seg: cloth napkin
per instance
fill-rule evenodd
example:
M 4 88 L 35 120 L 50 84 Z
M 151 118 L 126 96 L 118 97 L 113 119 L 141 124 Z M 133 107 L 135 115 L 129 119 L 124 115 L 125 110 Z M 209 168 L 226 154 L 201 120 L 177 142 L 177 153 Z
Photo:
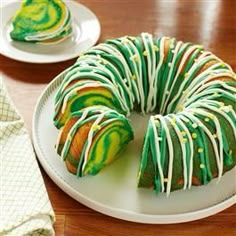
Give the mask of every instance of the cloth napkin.
M 0 76 L 0 235 L 12 236 L 31 235 L 35 236 L 42 235 L 55 235 L 53 228 L 53 224 L 55 220 L 55 216 L 39 169 L 28 133 L 24 126 L 24 122 L 22 117 L 17 111 L 11 100 L 3 83 L 3 80 Z

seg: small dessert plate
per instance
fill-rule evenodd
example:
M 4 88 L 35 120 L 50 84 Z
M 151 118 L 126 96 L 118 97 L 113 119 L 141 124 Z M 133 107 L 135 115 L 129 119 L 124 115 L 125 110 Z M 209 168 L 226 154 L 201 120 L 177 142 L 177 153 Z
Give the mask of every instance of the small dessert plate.
M 84 6 L 76 2 L 72 1 L 65 1 L 71 13 L 72 18 L 72 22 L 73 32 L 72 36 L 68 38 L 63 41 L 56 44 L 45 44 L 25 42 L 16 41 L 12 40 L 9 34 L 12 28 L 11 20 L 15 13 L 20 7 L 21 2 L 12 2 L 8 4 L 5 4 L 0 7 L 1 16 L 0 27 L 1 32 L 0 37 L 0 54 L 15 60 L 26 62 L 35 63 L 52 63 L 64 61 L 71 59 L 76 57 L 84 51 L 85 51 L 95 44 L 99 38 L 101 30 L 100 24 L 98 19 L 93 12 Z
M 236 203 L 236 168 L 226 173 L 217 185 L 216 179 L 212 181 L 207 185 L 199 187 L 193 187 L 189 190 L 173 191 L 168 198 L 165 193 L 157 194 L 152 189 L 137 189 L 137 174 L 139 166 L 140 154 L 142 150 L 143 139 L 146 131 L 147 122 L 149 117 L 134 113 L 129 117 L 134 128 L 135 138 L 127 147 L 121 158 L 102 170 L 97 176 L 87 176 L 83 178 L 78 178 L 67 171 L 65 164 L 57 154 L 55 148 L 59 131 L 53 126 L 54 103 L 55 95 L 62 81 L 68 72 L 66 69 L 52 81 L 45 89 L 39 99 L 35 108 L 33 119 L 32 134 L 34 147 L 41 165 L 54 182 L 66 193 L 79 202 L 97 211 L 113 217 L 125 220 L 142 223 L 162 224 L 187 222 L 203 218 L 220 212 Z

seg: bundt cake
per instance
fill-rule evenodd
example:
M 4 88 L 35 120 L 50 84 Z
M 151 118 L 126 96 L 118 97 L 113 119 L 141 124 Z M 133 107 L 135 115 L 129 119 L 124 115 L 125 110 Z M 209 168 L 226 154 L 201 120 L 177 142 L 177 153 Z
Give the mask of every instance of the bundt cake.
M 143 147 L 138 174 L 138 187 L 153 188 L 158 192 L 170 192 L 179 189 L 186 189 L 194 185 L 201 185 L 206 184 L 214 178 L 220 179 L 225 172 L 233 168 L 236 164 L 236 77 L 230 66 L 210 52 L 205 50 L 202 46 L 178 41 L 174 38 L 164 37 L 155 37 L 147 33 L 143 33 L 137 37 L 131 37 L 127 36 L 109 40 L 92 48 L 79 57 L 75 64 L 69 68 L 56 96 L 54 122 L 55 126 L 61 129 L 58 141 L 57 150 L 66 162 L 69 171 L 80 176 L 97 173 L 108 163 L 112 162 L 133 137 L 133 132 L 129 121 L 126 117 L 134 110 L 146 114 L 152 112 L 148 125 Z
M 30 42 L 53 43 L 61 41 L 72 35 L 71 16 L 69 10 L 62 0 L 24 0 L 19 11 L 14 15 L 12 22 L 13 29 L 10 33 L 10 37 L 14 40 Z

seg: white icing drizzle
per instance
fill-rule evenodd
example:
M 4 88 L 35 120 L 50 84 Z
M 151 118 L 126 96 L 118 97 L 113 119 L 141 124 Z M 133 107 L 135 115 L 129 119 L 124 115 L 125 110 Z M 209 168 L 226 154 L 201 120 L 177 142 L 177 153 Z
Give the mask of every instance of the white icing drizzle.
M 187 174 L 188 176 L 187 169 L 187 160 L 186 151 L 186 147 L 181 140 L 182 138 L 183 140 L 183 138 L 179 129 L 177 125 L 175 124 L 173 124 L 172 119 L 171 120 L 170 116 L 166 116 L 166 119 L 169 120 L 169 121 L 174 129 L 176 133 L 180 143 L 182 155 L 183 165 L 183 171 L 184 181 L 184 185 L 183 189 L 185 190 L 187 187 L 188 183 L 187 179 L 188 181 Z
M 155 118 L 160 120 L 160 122 L 164 129 L 166 133 L 166 136 L 168 145 L 169 153 L 168 170 L 168 178 L 167 187 L 166 191 L 168 197 L 169 195 L 171 190 L 171 186 L 173 170 L 173 162 L 174 158 L 173 145 L 171 138 L 170 132 L 165 120 L 165 118 L 160 115 L 156 115 Z
M 137 100 L 138 105 L 140 102 L 139 98 L 139 94 L 138 90 L 136 86 L 134 86 L 134 81 L 131 80 L 132 76 L 132 72 L 130 70 L 129 65 L 128 65 L 126 60 L 119 50 L 114 47 L 114 46 L 107 44 L 100 44 L 93 48 L 95 49 L 99 49 L 103 51 L 107 52 L 114 56 L 118 59 L 119 59 L 125 70 L 126 78 L 129 84 L 130 88 L 133 88 L 134 90 L 135 96 Z
M 153 74 L 152 67 L 153 69 L 152 62 L 153 64 L 150 53 L 147 53 L 147 67 L 148 71 L 147 72 L 149 80 L 151 81 L 155 78 L 153 78 Z M 148 37 L 148 34 L 146 33 L 142 33 L 141 35 L 144 46 L 146 52 L 150 52 L 149 51 L 148 41 L 146 37 Z
M 172 100 L 168 106 L 167 108 L 167 112 L 169 112 L 170 108 L 174 102 L 178 99 L 179 95 L 182 94 L 183 89 L 185 86 L 188 80 L 188 78 L 197 68 L 198 70 L 198 67 L 199 63 L 203 61 L 207 61 L 206 58 L 202 58 L 202 59 L 201 61 L 199 57 L 198 62 L 198 63 L 195 62 L 187 73 L 188 73 L 188 75 L 185 79 L 180 86 L 180 87 L 177 94 L 176 95 Z M 207 71 L 205 71 L 202 73 L 199 74 L 201 75 L 205 72 Z M 197 78 L 196 76 L 195 80 Z M 210 55 L 210 57 L 209 60 L 211 57 Z
M 75 90 L 75 88 L 80 86 L 80 87 L 84 85 L 85 85 L 85 83 L 81 81 L 82 82 L 78 82 L 77 84 L 70 88 L 70 90 L 65 91 L 65 93 L 61 95 L 56 104 L 55 105 L 56 111 L 58 111 L 61 107 L 61 111 L 63 114 L 66 109 L 67 101 L 68 100 L 70 95 L 72 95 L 72 90 Z M 102 83 L 98 82 L 96 82 L 89 80 L 87 80 L 86 83 L 87 87 L 88 86 L 92 84 L 97 83 L 97 85 Z M 66 102 L 65 100 L 66 98 Z
M 70 130 L 67 136 L 67 138 L 62 150 L 61 155 L 62 158 L 64 159 L 66 157 L 68 150 L 66 150 L 68 145 L 70 145 L 72 141 L 72 135 L 74 131 L 77 127 L 77 125 L 83 121 L 86 117 L 90 109 L 88 108 L 89 109 L 85 109 L 82 115 L 75 123 Z M 59 146 L 59 141 L 61 140 L 58 140 L 57 147 Z
M 180 97 L 178 103 L 179 104 L 183 104 L 184 102 L 185 99 L 186 101 L 189 91 L 189 86 L 184 92 L 183 89 L 185 85 L 186 84 L 182 83 L 178 92 L 176 95 L 173 99 L 168 106 L 167 112 L 170 112 L 171 108 L 172 104 L 173 106 L 174 100 L 174 99 L 177 100 L 179 96 Z M 210 68 L 208 68 L 208 69 L 203 72 L 196 77 L 195 78 L 194 80 L 198 80 L 200 77 L 200 81 L 207 73 L 207 70 L 209 69 L 210 71 Z M 204 84 L 204 83 L 208 81 L 204 80 L 199 82 L 200 83 Z M 178 109 L 178 106 L 175 107 Z M 206 76 L 205 80 L 206 78 L 207 78 Z M 210 80 L 210 77 L 209 78 Z
M 196 90 L 200 87 L 201 90 L 202 86 L 206 86 L 204 88 L 210 87 L 205 84 L 209 81 L 211 81 L 213 79 L 219 78 L 224 76 L 231 77 L 231 74 L 227 73 L 220 73 L 218 74 L 213 74 L 215 75 L 209 74 L 208 74 L 203 80 L 201 76 L 197 77 L 196 78 L 193 82 L 193 83 L 190 84 L 188 88 L 188 93 L 185 94 L 180 101 L 181 102 L 182 100 L 187 98 L 191 96 L 194 92 Z M 225 82 L 221 83 L 223 82 L 220 83 L 222 84 Z
M 154 59 L 153 60 L 153 71 L 152 78 L 151 87 L 149 83 L 149 89 L 152 89 L 153 93 L 150 93 L 153 95 L 151 95 L 153 100 L 155 99 L 156 95 L 156 93 L 154 89 L 153 90 L 153 85 L 155 80 L 156 74 L 156 68 L 157 62 L 156 55 L 156 51 L 157 50 L 159 50 L 156 45 L 154 45 L 153 39 L 152 37 L 151 46 L 152 54 Z M 148 112 L 154 111 L 153 110 L 152 104 L 148 104 Z M 154 48 L 155 48 L 157 49 L 155 50 Z M 154 92 L 154 96 L 153 94 Z
M 137 83 L 138 90 L 139 92 L 139 96 L 140 100 L 141 110 L 144 115 L 145 112 L 144 107 L 145 103 L 144 92 L 143 85 L 142 80 L 143 82 L 142 74 L 141 59 L 139 53 L 137 49 L 133 44 L 133 42 L 126 37 L 124 38 L 128 41 L 124 45 L 129 53 L 131 59 L 131 63 L 133 64 L 135 72 L 136 79 L 134 81 L 135 85 Z M 129 47 L 130 45 L 135 52 L 135 54 L 132 53 Z M 136 56 L 137 58 L 137 64 L 134 59 L 132 59 L 132 56 Z
M 25 37 L 26 41 L 43 41 L 48 40 L 53 38 L 57 35 L 59 35 L 62 31 L 66 30 L 66 29 L 71 27 L 71 20 L 70 20 L 67 25 L 66 23 L 70 14 L 68 9 L 65 5 L 66 15 L 63 21 L 63 22 L 60 27 L 52 32 L 48 32 L 48 33 L 42 31 L 38 31 L 37 34 L 33 35 L 30 35 Z M 66 35 L 66 38 L 70 36 L 73 33 L 71 32 L 70 34 Z M 54 43 L 58 43 L 59 41 L 54 42 Z M 53 43 L 49 43 L 52 44 L 54 44 Z
M 168 94 L 167 93 L 167 97 L 164 104 L 164 107 L 166 107 L 167 103 L 169 100 L 169 98 L 175 86 L 174 86 L 178 77 L 179 77 L 181 70 L 182 72 L 183 67 L 186 63 L 186 62 L 191 54 L 197 49 L 199 48 L 199 46 L 193 45 L 194 46 L 189 46 L 189 47 L 184 54 L 181 59 L 180 64 L 178 67 L 176 74 L 174 78 Z
M 84 161 L 82 167 L 82 172 L 84 172 L 85 167 L 88 161 L 88 155 L 92 142 L 94 130 L 91 128 L 89 131 L 87 141 L 87 145 L 85 151 L 84 157 Z M 105 112 L 101 114 L 100 114 L 98 118 L 95 121 L 92 126 L 92 127 L 98 125 L 102 120 L 105 115 L 106 114 L 109 112 Z
M 175 118 L 178 123 L 179 123 L 186 134 L 186 135 L 188 139 L 190 149 L 190 153 L 189 160 L 190 158 L 189 165 L 189 177 L 188 188 L 190 189 L 192 185 L 193 169 L 193 160 L 194 152 L 193 141 L 190 133 L 188 129 L 184 123 L 181 119 L 182 119 L 184 118 L 180 115 L 176 115 Z
M 115 88 L 116 87 L 107 84 L 96 82 L 92 82 L 90 83 L 86 83 L 86 84 L 79 87 L 76 87 L 66 94 L 66 95 L 63 101 L 62 110 L 61 108 L 62 113 L 64 113 L 66 109 L 68 101 L 69 101 L 71 96 L 79 92 L 80 90 L 91 87 L 93 88 L 100 87 L 106 88 L 114 93 L 117 98 L 118 102 L 119 101 L 122 108 L 125 112 L 126 110 L 129 115 L 129 110 L 126 103 L 123 100 L 120 96 L 120 95 Z
M 211 95 L 214 95 L 214 93 L 219 94 L 223 94 L 227 95 L 232 98 L 233 101 L 234 97 L 231 93 L 230 93 L 222 89 L 214 88 L 216 89 L 210 89 L 203 91 L 199 93 L 194 96 L 193 96 L 188 100 L 185 102 L 184 101 L 184 106 L 186 107 L 190 104 L 192 104 L 197 98 L 197 100 L 202 98 L 203 97 Z
M 164 177 L 163 170 L 161 164 L 160 155 L 159 138 L 157 133 L 154 117 L 155 116 L 151 116 L 150 119 L 150 121 L 152 125 L 153 133 L 154 131 L 155 143 L 154 141 L 155 145 L 156 157 L 157 162 L 158 172 L 160 176 L 161 188 L 161 192 L 164 192 L 165 188 L 164 187 Z
M 154 49 L 154 47 L 153 38 L 151 34 L 148 34 L 148 36 L 151 48 L 152 58 L 151 60 L 152 64 L 151 63 L 152 67 L 152 74 L 151 79 L 152 81 L 155 80 L 156 66 L 156 58 L 155 53 L 156 53 Z M 149 111 L 151 108 L 150 106 Z
M 147 33 L 142 33 L 141 36 L 144 44 L 145 52 L 147 52 L 147 58 L 148 76 L 149 88 L 150 90 L 152 88 L 154 79 L 155 79 L 155 73 L 156 61 L 155 52 L 154 48 L 153 39 L 152 35 L 151 35 Z M 150 99 L 153 98 L 153 94 L 150 93 L 150 91 L 149 89 L 149 93 L 147 96 L 150 94 L 151 94 L 151 96 L 147 102 L 146 112 L 152 111 L 151 110 L 151 108 Z M 151 49 L 151 51 L 148 45 L 149 42 Z M 152 54 L 152 58 L 151 56 Z
M 84 72 L 78 70 L 80 69 L 76 68 L 77 72 L 72 75 L 68 81 L 66 81 L 66 82 L 62 88 L 62 91 L 65 91 L 66 86 L 68 86 L 70 82 L 79 78 L 84 78 L 88 77 L 88 80 L 94 80 L 90 78 L 91 74 L 95 77 L 102 79 L 106 84 L 109 84 L 114 87 L 114 85 L 117 85 L 122 91 L 123 89 L 120 84 L 117 83 L 113 74 L 106 68 L 100 64 L 98 63 L 96 63 L 96 67 L 94 66 L 86 66 L 81 68 L 90 70 L 92 71 Z M 111 80 L 110 80 L 105 76 L 96 73 L 96 70 L 99 71 L 99 69 L 104 72 L 108 74 L 110 76 Z M 126 106 L 126 111 L 129 110 L 130 110 L 126 102 L 126 98 L 124 95 L 124 93 L 122 93 L 121 96 L 125 106 Z M 116 89 L 116 93 L 119 94 L 118 88 L 114 88 Z M 102 82 L 98 80 L 96 80 L 99 82 Z
M 215 57 L 214 55 L 210 55 L 210 56 L 203 58 L 199 58 L 197 63 L 195 62 L 191 68 L 187 73 L 190 75 L 186 78 L 184 80 L 180 86 L 180 87 L 177 94 L 176 95 L 169 104 L 167 108 L 167 112 L 169 112 L 172 105 L 174 104 L 181 94 L 182 94 L 182 96 L 179 100 L 179 104 L 181 104 L 182 101 L 185 97 L 185 92 L 183 95 L 183 90 L 186 85 L 187 81 L 188 81 L 188 77 L 191 76 L 192 73 L 197 69 L 198 69 L 199 64 L 203 61 L 207 61 L 206 62 L 211 59 L 215 59 Z M 196 82 L 200 77 L 201 79 L 204 75 L 208 74 L 208 72 L 212 70 L 212 66 L 211 66 L 205 70 L 195 77 L 192 83 L 195 81 Z M 191 85 L 192 84 L 188 85 L 191 86 Z
M 211 103 L 217 105 L 219 105 L 219 102 L 215 101 L 210 101 L 206 99 L 207 100 L 202 100 L 198 102 L 196 102 L 190 105 L 189 108 L 197 108 L 204 107 L 219 114 L 225 118 L 229 123 L 232 128 L 232 130 L 234 134 L 235 140 L 236 138 L 236 129 L 234 121 L 231 120 L 230 116 L 227 115 L 227 112 L 222 112 L 225 110 L 223 110 L 226 106 L 221 107 L 223 108 L 217 108 L 213 106 L 210 106 Z M 235 117 L 236 119 L 236 114 L 233 109 L 234 108 L 229 108 L 229 109 L 232 113 L 234 118 Z
M 187 109 L 181 113 L 188 117 L 189 117 L 196 122 L 197 125 L 201 127 L 208 136 L 210 140 L 212 143 L 215 154 L 215 158 L 217 163 L 218 171 L 218 181 L 219 181 L 223 174 L 223 143 L 221 131 L 221 127 L 217 119 L 215 117 L 213 120 L 215 124 L 217 132 L 216 133 L 219 140 L 220 146 L 220 151 L 219 153 L 218 150 L 217 144 L 213 136 L 213 135 L 203 123 L 202 121 L 195 116 L 194 117 L 193 112 L 207 116 L 209 116 L 210 113 L 205 112 L 199 109 Z M 220 156 L 219 154 L 220 153 Z
M 90 66 L 85 66 L 87 67 L 83 67 L 83 69 L 90 69 L 90 71 L 84 72 L 86 71 L 81 71 L 77 70 L 76 73 L 73 74 L 68 81 L 66 81 L 62 88 L 62 91 L 64 91 L 67 85 L 68 87 L 69 83 L 73 81 L 73 80 L 80 79 L 84 80 L 84 78 L 88 78 L 85 80 L 95 80 L 88 77 L 92 74 L 93 76 L 103 80 L 104 82 L 112 85 L 114 84 L 113 81 L 111 81 L 106 77 L 102 75 L 96 73 L 95 71 L 98 71 L 98 69 L 94 67 Z M 98 82 L 101 82 L 99 79 Z M 81 67 L 80 69 L 82 69 Z
M 221 75 L 213 77 L 210 77 L 203 81 L 205 82 L 201 83 L 200 83 L 196 86 L 190 91 L 188 93 L 186 97 L 186 98 L 191 97 L 191 96 L 199 93 L 203 90 L 207 89 L 208 88 L 212 85 L 220 85 L 224 88 L 233 92 L 236 92 L 236 89 L 233 87 L 226 84 L 226 83 L 219 80 L 215 81 L 216 80 L 212 81 L 211 82 L 211 79 L 223 76 L 226 76 L 221 74 Z M 207 81 L 209 81 L 210 79 L 210 82 Z
M 128 94 L 131 107 L 132 110 L 133 108 L 134 96 L 131 91 L 127 85 L 125 81 L 122 77 L 120 73 L 114 65 L 108 60 L 103 58 L 103 60 L 102 58 L 103 63 L 107 64 L 115 71 L 119 78 L 119 83 L 118 83 L 121 88 L 120 84 L 121 82 L 125 89 L 125 92 Z M 96 67 L 97 66 L 98 66 L 102 69 L 100 70 L 105 70 L 110 76 L 113 75 L 112 80 L 114 80 L 114 83 L 117 83 L 115 78 L 113 74 L 111 73 L 109 69 L 97 62 L 98 59 L 97 56 L 91 55 L 88 56 L 90 57 L 85 57 L 85 59 L 81 62 L 85 61 L 89 63 L 90 62 L 94 63 Z
M 163 96 L 161 102 L 160 109 L 160 113 L 163 114 L 165 109 L 164 103 L 165 101 L 166 95 L 168 95 L 167 91 L 169 83 L 170 78 L 173 72 L 174 66 L 175 66 L 175 62 L 177 57 L 177 55 L 181 47 L 182 43 L 183 42 L 179 41 L 176 46 L 174 50 L 174 53 L 170 68 L 167 79 L 164 89 Z
M 202 85 L 202 79 L 203 77 L 205 82 L 205 80 L 207 81 L 211 79 L 214 79 L 220 77 L 231 77 L 234 75 L 228 71 L 224 69 L 217 69 L 216 67 L 220 66 L 218 62 L 211 67 L 207 68 L 210 70 L 206 70 L 206 73 L 201 73 L 190 83 L 189 87 L 189 91 L 191 91 L 194 87 L 198 87 L 199 85 L 199 81 L 200 81 Z
M 130 78 L 132 75 L 132 74 L 128 65 L 125 59 L 122 54 L 121 54 L 119 50 L 118 50 L 114 47 L 112 45 L 106 44 L 102 43 L 104 44 L 100 44 L 92 48 L 94 50 L 89 50 L 95 53 L 97 53 L 96 50 L 101 50 L 99 51 L 105 52 L 117 58 L 121 63 L 124 67 L 125 74 L 126 78 Z M 129 80 L 127 81 L 130 89 L 132 88 L 131 81 Z M 93 55 L 84 55 L 89 57 L 93 56 L 93 57 L 97 58 L 97 56 Z M 79 58 L 78 61 L 83 60 L 82 58 Z M 104 61 L 104 58 L 103 59 Z
M 205 51 L 207 50 L 203 51 L 201 55 L 199 56 L 197 60 L 199 60 L 208 56 L 214 55 L 209 51 Z M 216 59 L 215 55 L 214 56 Z
M 150 96 L 148 98 L 148 105 L 149 107 L 151 102 L 153 99 L 153 106 L 151 107 L 151 111 L 152 111 L 156 108 L 157 100 L 158 89 L 157 86 L 157 78 L 160 70 L 164 60 L 164 54 L 165 44 L 165 40 L 168 38 L 166 37 L 162 37 L 160 41 L 160 49 L 159 47 L 160 56 L 158 64 L 155 70 L 155 73 L 154 78 L 156 78 L 153 82 L 150 83 L 149 90 L 150 91 L 149 94 Z

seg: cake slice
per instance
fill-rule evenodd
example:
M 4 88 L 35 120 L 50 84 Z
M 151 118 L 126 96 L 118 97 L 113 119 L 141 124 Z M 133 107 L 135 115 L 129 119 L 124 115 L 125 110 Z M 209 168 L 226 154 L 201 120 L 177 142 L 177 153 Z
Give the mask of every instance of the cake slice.
M 87 175 L 94 175 L 96 174 L 107 165 L 113 162 L 125 148 L 128 143 L 133 139 L 133 131 L 127 118 L 114 110 L 103 106 L 92 106 L 73 113 L 61 129 L 56 148 L 58 153 L 66 163 L 67 169 L 72 173 L 80 177 Z
M 13 18 L 12 23 L 13 29 L 10 33 L 10 37 L 14 40 L 30 42 L 54 43 L 60 41 L 64 40 L 72 34 L 71 17 L 70 11 L 62 0 L 24 0 L 21 6 L 20 10 L 18 10 Z

